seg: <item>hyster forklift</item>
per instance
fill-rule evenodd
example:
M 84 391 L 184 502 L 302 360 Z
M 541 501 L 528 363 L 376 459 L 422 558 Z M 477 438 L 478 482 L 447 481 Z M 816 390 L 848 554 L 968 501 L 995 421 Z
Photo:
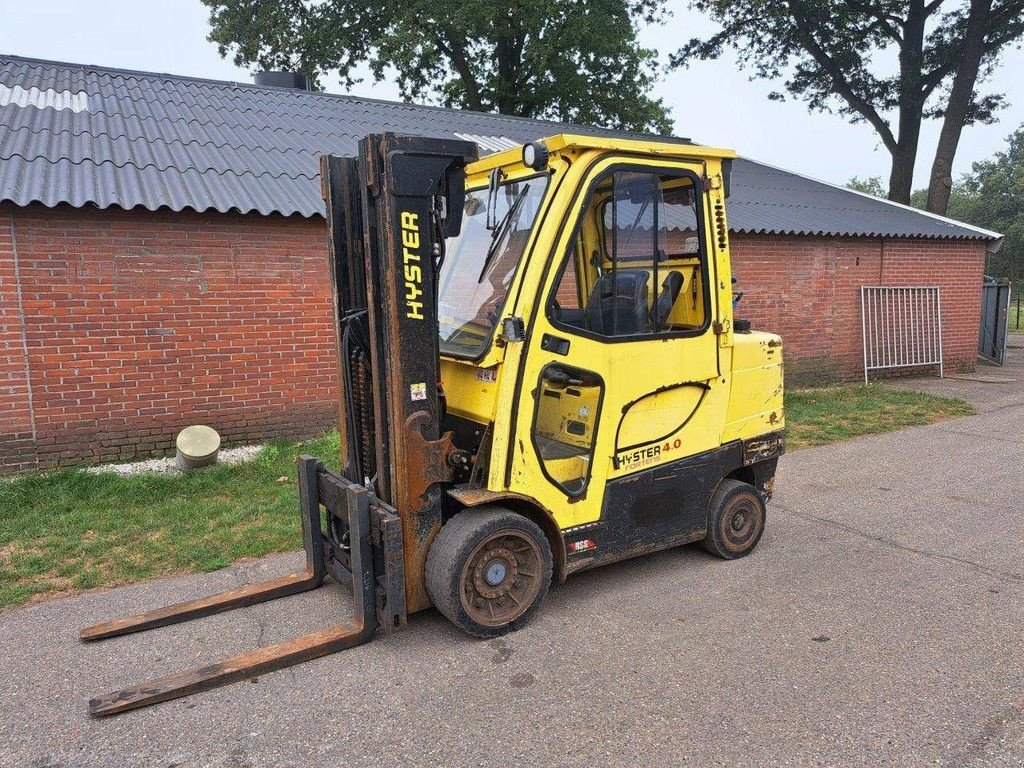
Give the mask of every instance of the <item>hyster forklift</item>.
M 300 457 L 298 471 L 306 567 L 301 573 L 84 629 L 82 640 L 96 640 L 183 621 L 315 588 L 328 576 L 352 586 L 356 616 L 338 626 L 91 700 L 92 714 L 107 715 L 204 690 L 358 645 L 404 625 L 408 614 L 433 606 L 471 636 L 492 637 L 520 628 L 540 607 L 552 580 L 599 565 L 695 541 L 725 560 L 745 556 L 763 534 L 778 458 L 784 449 L 781 339 L 734 320 L 726 209 L 733 152 L 685 143 L 560 135 L 480 158 L 475 143 L 384 134 L 363 138 L 357 158 L 324 156 L 321 165 L 337 311 L 343 470 L 337 474 L 312 457 Z

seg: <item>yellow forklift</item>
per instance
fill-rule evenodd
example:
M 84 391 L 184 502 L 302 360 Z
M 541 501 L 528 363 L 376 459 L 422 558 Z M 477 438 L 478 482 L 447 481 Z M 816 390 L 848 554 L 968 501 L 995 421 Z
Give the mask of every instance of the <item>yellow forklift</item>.
M 696 541 L 725 560 L 745 556 L 760 540 L 784 439 L 781 339 L 734 320 L 726 209 L 733 152 L 681 142 L 559 135 L 479 159 L 475 143 L 384 134 L 363 138 L 356 158 L 326 156 L 321 163 L 337 314 L 343 471 L 336 473 L 311 456 L 299 460 L 299 495 L 307 566 L 301 573 L 83 629 L 82 640 L 95 640 L 163 626 L 316 588 L 327 576 L 352 586 L 356 616 L 335 627 L 92 699 L 91 713 L 108 715 L 247 678 L 356 645 L 405 625 L 407 615 L 433 606 L 474 637 L 493 637 L 521 627 L 541 606 L 551 581 L 594 566 Z

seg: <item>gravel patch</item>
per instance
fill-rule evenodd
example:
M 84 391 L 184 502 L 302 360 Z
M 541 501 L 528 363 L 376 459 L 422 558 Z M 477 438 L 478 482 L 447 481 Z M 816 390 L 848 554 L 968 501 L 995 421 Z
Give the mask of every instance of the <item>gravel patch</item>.
M 175 457 L 171 456 L 128 463 L 114 463 L 87 468 L 87 472 L 95 474 L 104 473 L 114 473 L 123 476 L 129 476 L 146 473 L 165 474 L 182 474 L 181 470 L 176 465 Z M 218 454 L 218 464 L 231 465 L 252 461 L 262 449 L 262 445 L 251 445 L 222 450 Z

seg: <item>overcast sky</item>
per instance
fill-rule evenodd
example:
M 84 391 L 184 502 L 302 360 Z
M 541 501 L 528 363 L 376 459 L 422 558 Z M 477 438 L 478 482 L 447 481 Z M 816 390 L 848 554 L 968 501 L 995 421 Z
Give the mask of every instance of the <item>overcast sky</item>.
M 727 52 L 722 59 L 665 75 L 655 91 L 671 106 L 677 133 L 703 143 L 733 147 L 745 156 L 841 184 L 853 176 L 888 175 L 888 155 L 869 126 L 851 125 L 839 117 L 809 112 L 801 102 L 774 103 L 766 99 L 774 84 L 746 79 Z M 196 0 L 0 0 L 0 53 L 226 80 L 251 81 L 250 73 L 219 57 L 214 45 L 206 41 L 208 26 L 206 9 Z M 1020 76 L 1024 69 L 1024 52 L 1011 50 L 990 86 L 1006 94 L 1011 103 L 995 125 L 966 128 L 954 166 L 957 174 L 1003 147 L 1006 136 L 1024 121 L 1024 91 Z M 715 29 L 706 19 L 685 9 L 685 3 L 679 0 L 674 16 L 666 26 L 644 30 L 644 43 L 667 56 L 681 41 Z M 916 170 L 917 187 L 926 185 L 939 126 L 933 121 L 926 124 Z M 353 88 L 355 94 L 397 100 L 397 90 L 390 82 L 374 83 L 369 79 Z M 338 91 L 336 82 L 327 89 Z

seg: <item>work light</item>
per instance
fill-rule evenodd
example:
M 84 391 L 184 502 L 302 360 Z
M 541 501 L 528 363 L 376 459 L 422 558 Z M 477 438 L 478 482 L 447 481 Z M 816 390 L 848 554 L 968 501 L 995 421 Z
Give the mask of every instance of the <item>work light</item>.
M 543 142 L 529 142 L 523 146 L 522 160 L 525 165 L 535 170 L 543 170 L 547 166 L 549 155 L 549 151 Z

